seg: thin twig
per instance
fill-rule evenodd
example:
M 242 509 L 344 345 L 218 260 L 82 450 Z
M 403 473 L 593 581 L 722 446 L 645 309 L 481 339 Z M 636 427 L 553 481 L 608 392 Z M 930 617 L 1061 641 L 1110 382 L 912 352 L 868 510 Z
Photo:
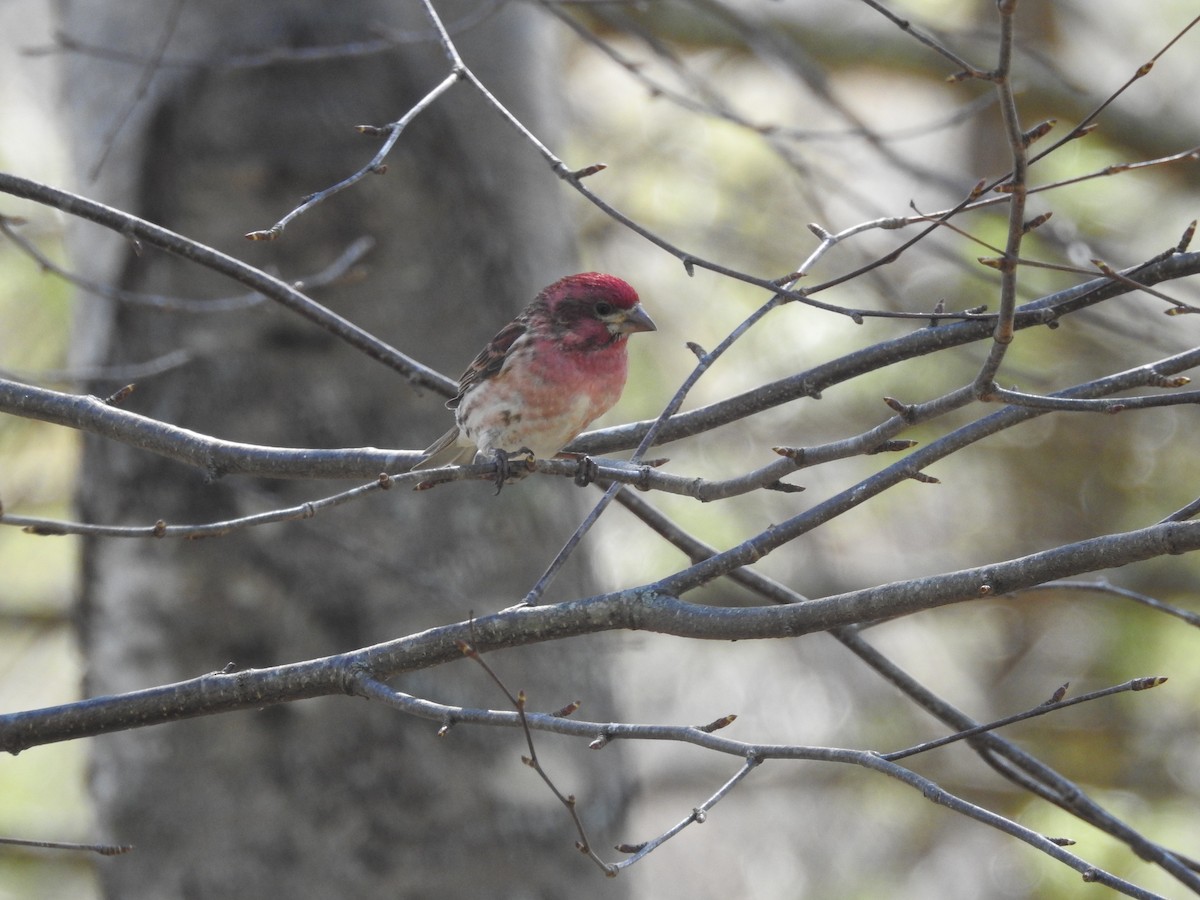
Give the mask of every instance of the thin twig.
M 282 64 L 318 64 L 390 52 L 402 45 L 428 42 L 438 36 L 434 29 L 403 30 L 379 26 L 375 29 L 381 37 L 328 45 L 300 46 L 273 46 L 262 51 L 209 57 L 195 57 L 164 55 L 158 62 L 159 68 L 180 68 L 208 71 L 260 68 Z M 77 54 L 144 68 L 148 60 L 145 55 L 89 43 L 64 32 L 57 32 L 54 45 L 21 49 L 21 55 L 31 57 L 59 54 Z M 475 28 L 503 6 L 509 0 L 484 0 L 447 25 L 448 32 L 455 33 Z
M 268 229 L 250 232 L 243 236 L 254 241 L 270 241 L 279 237 L 291 221 L 337 193 L 356 184 L 368 175 L 386 173 L 384 161 L 407 126 L 422 112 L 430 107 L 434 102 L 459 81 L 462 76 L 458 70 L 453 71 L 432 89 L 403 116 L 398 120 L 383 126 L 358 126 L 361 133 L 375 135 L 386 135 L 386 139 L 381 147 L 367 164 L 338 183 L 305 197 L 301 203 Z
M 1195 627 L 1200 627 L 1200 614 L 1187 610 L 1137 591 L 1114 585 L 1103 579 L 1093 580 L 1052 581 L 1017 593 L 1025 593 L 1047 591 L 1080 592 L 1107 594 L 1129 600 L 1179 619 Z M 1163 521 L 1175 521 L 1169 518 Z
M 1003 388 L 993 385 L 984 400 L 1035 409 L 1051 411 L 1071 411 L 1113 414 L 1128 410 L 1154 408 L 1200 403 L 1200 390 L 1178 392 L 1162 396 L 1143 396 L 1107 399 L 1082 399 L 1036 395 Z
M 933 782 L 877 754 L 859 750 L 779 744 L 755 744 L 719 736 L 693 726 L 640 725 L 590 722 L 553 715 L 471 709 L 444 705 L 396 692 L 362 671 L 353 677 L 350 692 L 379 701 L 408 714 L 442 723 L 440 734 L 446 734 L 448 724 L 473 724 L 508 727 L 517 727 L 587 738 L 602 733 L 604 741 L 591 740 L 594 747 L 603 747 L 612 739 L 678 740 L 744 759 L 744 764 L 712 796 L 656 839 L 635 845 L 622 845 L 618 847 L 635 855 L 614 865 L 599 861 L 609 875 L 632 865 L 690 825 L 704 821 L 710 809 L 733 790 L 755 768 L 766 760 L 810 760 L 857 765 L 887 775 L 921 792 L 927 799 L 1016 837 L 1082 873 L 1089 880 L 1101 882 L 1132 897 L 1163 899 L 1093 866 L 1052 841 L 1004 817 L 955 796 Z
M 966 75 L 977 78 L 986 79 L 989 74 L 979 69 L 949 49 L 944 42 L 914 26 L 907 20 L 893 13 L 876 0 L 861 0 L 867 5 L 878 12 L 906 33 L 950 62 Z
M 135 849 L 133 845 L 121 845 L 34 840 L 8 837 L 0 837 L 0 844 L 15 846 L 61 850 L 90 852 L 105 856 L 113 856 L 125 854 Z
M 44 270 L 89 293 L 120 302 L 168 311 L 195 314 L 207 314 L 240 311 L 263 303 L 267 298 L 260 292 L 208 299 L 186 298 L 136 292 L 84 278 L 60 266 L 38 249 L 35 243 L 27 239 L 14 227 L 20 221 L 0 214 L 0 231 Z M 292 281 L 291 285 L 298 290 L 308 291 L 334 284 L 345 278 L 375 245 L 375 239 L 364 235 L 352 242 L 334 261 L 318 272 Z
M 1146 676 L 1070 698 L 1046 702 L 1025 711 L 972 727 L 941 738 L 928 741 L 903 750 L 880 754 L 882 758 L 894 761 L 919 754 L 992 731 L 1011 724 L 1048 714 L 1068 707 L 1120 693 L 1145 691 L 1167 682 L 1167 678 L 1159 676 Z
M 376 481 L 341 492 L 294 506 L 211 523 L 185 525 L 173 524 L 160 520 L 149 526 L 117 526 L 71 522 L 7 514 L 0 508 L 0 525 L 9 525 L 22 528 L 26 533 L 47 536 L 59 536 L 72 534 L 119 538 L 179 538 L 191 540 L 226 536 L 235 532 L 264 525 L 313 518 L 320 512 L 351 502 L 376 491 L 389 489 L 397 480 L 416 482 L 420 476 L 391 476 L 383 473 Z
M 152 81 L 160 69 L 167 48 L 176 31 L 186 0 L 175 0 L 167 11 L 166 18 L 153 51 L 146 60 L 138 82 L 134 90 L 118 113 L 101 142 L 102 151 L 88 173 L 89 180 L 94 181 L 98 176 L 113 148 L 120 133 L 124 129 L 133 113 L 144 101 Z
M 1032 157 L 1030 162 L 1035 163 L 1049 155 L 1067 143 L 1083 135 L 1105 110 L 1119 98 L 1137 81 L 1149 74 L 1155 64 L 1164 55 L 1194 27 L 1200 23 L 1200 16 L 1196 16 L 1176 34 L 1145 63 L 1139 66 L 1128 79 L 1082 119 L 1065 135 Z
M 450 398 L 458 388 L 456 382 L 407 356 L 365 330 L 306 296 L 288 284 L 228 255 L 144 220 L 88 199 L 29 180 L 0 172 L 0 191 L 45 205 L 104 226 L 130 239 L 136 239 L 202 265 L 249 287 L 319 326 L 369 357 L 401 373 L 415 386 L 428 388 Z
M 538 758 L 526 710 L 527 701 L 523 690 L 514 696 L 503 681 L 472 645 L 465 641 L 459 641 L 459 648 L 463 654 L 478 664 L 507 697 L 517 712 L 529 755 L 522 757 L 522 762 L 534 770 L 560 803 L 567 809 L 578 835 L 577 849 L 586 855 L 608 876 L 614 876 L 617 872 L 594 851 L 583 822 L 579 814 L 577 801 L 574 795 L 565 795 L 557 786 Z M 573 702 L 572 707 L 577 708 L 579 704 Z
M 689 815 L 675 825 L 653 839 L 634 846 L 619 846 L 618 849 L 631 851 L 631 856 L 613 865 L 614 870 L 618 871 L 634 865 L 668 840 L 674 837 L 691 825 L 704 823 L 707 819 L 709 811 L 718 803 L 732 792 L 735 787 L 763 762 L 763 756 L 750 755 L 734 775 L 730 778 L 713 794 L 698 806 L 693 809 Z
M 1017 0 L 999 0 L 997 7 L 1000 18 L 999 57 L 997 67 L 991 75 L 998 95 L 999 105 L 1012 159 L 1012 168 L 1003 188 L 1009 199 L 1009 209 L 1007 239 L 1003 258 L 999 261 L 1000 275 L 999 307 L 991 348 L 974 381 L 977 394 L 986 395 L 992 386 L 1015 332 L 1014 324 L 1016 311 L 1018 258 L 1025 231 L 1028 157 L 1025 137 L 1021 126 L 1012 85 L 1012 57 L 1015 35 L 1015 17 Z
M 1200 892 L 1200 879 L 1189 859 L 1153 842 L 1091 800 L 1081 786 L 1066 778 L 1024 750 L 993 733 L 987 732 L 969 739 L 977 753 L 1003 777 L 1123 842 L 1142 858 L 1155 863 L 1192 890 Z M 895 687 L 945 724 L 964 730 L 976 727 L 978 723 L 919 683 L 862 638 L 854 628 L 838 628 L 833 633 L 837 640 Z
M 65 369 L 42 369 L 35 372 L 16 372 L 0 369 L 0 378 L 13 382 L 51 384 L 70 384 L 74 385 L 100 381 L 127 383 L 144 380 L 182 367 L 194 360 L 193 352 L 177 349 L 145 362 L 120 365 L 79 366 Z

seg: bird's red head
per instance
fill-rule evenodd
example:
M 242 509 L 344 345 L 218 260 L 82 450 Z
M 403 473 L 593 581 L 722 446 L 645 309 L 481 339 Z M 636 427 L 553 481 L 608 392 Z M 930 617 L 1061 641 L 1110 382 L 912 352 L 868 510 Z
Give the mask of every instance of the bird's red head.
M 654 323 L 641 307 L 637 293 L 626 281 L 611 275 L 592 272 L 568 276 L 544 288 L 534 305 L 543 304 L 548 318 L 556 327 L 561 339 L 582 350 L 620 342 L 631 332 L 656 330 Z
M 553 315 L 557 308 L 565 303 L 577 303 L 582 300 L 601 301 L 607 302 L 616 308 L 624 310 L 631 309 L 639 303 L 638 295 L 632 286 L 618 277 L 602 273 L 588 272 L 564 277 L 543 289 L 540 295 Z

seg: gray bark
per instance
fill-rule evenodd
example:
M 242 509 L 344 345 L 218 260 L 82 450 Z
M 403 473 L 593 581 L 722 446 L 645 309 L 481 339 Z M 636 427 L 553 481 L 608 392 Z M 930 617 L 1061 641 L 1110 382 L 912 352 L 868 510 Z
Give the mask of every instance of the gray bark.
M 66 109 L 83 192 L 295 279 L 321 268 L 364 233 L 378 241 L 365 279 L 321 293 L 320 301 L 451 376 L 541 286 L 574 269 L 562 188 L 530 147 L 463 84 L 413 123 L 389 160 L 389 168 L 296 221 L 278 242 L 250 244 L 241 234 L 268 226 L 306 194 L 331 184 L 362 164 L 378 145 L 352 128 L 394 120 L 449 71 L 439 47 L 427 41 L 370 56 L 250 67 L 160 67 L 137 99 L 143 67 L 78 53 L 67 60 Z M 101 865 L 106 892 L 120 898 L 567 897 L 570 883 L 602 877 L 571 847 L 575 837 L 565 813 L 520 762 L 521 735 L 456 729 L 438 739 L 433 726 L 345 697 L 102 737 L 93 742 L 93 787 L 104 835 L 137 845 L 136 853 Z M 264 666 L 351 649 L 517 602 L 577 522 L 579 496 L 569 484 L 530 479 L 493 498 L 487 485 L 453 485 L 418 494 L 386 493 L 310 520 L 202 542 L 87 541 L 79 607 L 88 696 L 184 679 L 225 665 Z M 137 363 L 183 346 L 195 356 L 187 366 L 139 384 L 127 408 L 223 438 L 280 445 L 422 448 L 451 421 L 439 398 L 414 393 L 401 378 L 284 311 L 265 304 L 235 315 L 185 316 L 85 298 L 77 324 L 76 356 L 81 362 Z M 87 441 L 79 499 L 83 520 L 127 523 L 211 521 L 299 502 L 349 485 L 220 479 L 97 440 Z M 164 57 L 222 60 L 236 54 L 362 40 L 376 23 L 399 29 L 426 28 L 416 3 L 206 2 L 185 3 Z M 557 79 L 553 48 L 531 9 L 512 3 L 456 38 L 471 65 L 521 118 L 549 138 L 556 116 L 546 90 Z M 193 297 L 235 295 L 240 289 L 180 260 L 138 248 L 89 226 L 74 226 L 76 268 L 135 290 Z M 580 697 L 590 718 L 610 716 L 606 681 L 596 662 L 574 647 L 498 655 L 493 662 L 511 686 L 529 691 L 531 708 L 552 709 Z M 153 0 L 64 2 L 61 25 L 73 37 L 150 59 L 176 4 Z M 603 773 L 615 770 L 617 754 L 546 743 L 541 750 L 601 836 L 609 834 L 623 804 Z M 504 700 L 475 665 L 465 661 L 403 680 L 400 689 L 442 701 L 503 708 Z M 95 178 L 87 177 L 125 108 L 131 108 Z M 559 597 L 580 588 L 567 574 L 552 591 Z M 451 22 L 474 4 L 442 4 Z M 119 385 L 96 383 L 102 396 Z

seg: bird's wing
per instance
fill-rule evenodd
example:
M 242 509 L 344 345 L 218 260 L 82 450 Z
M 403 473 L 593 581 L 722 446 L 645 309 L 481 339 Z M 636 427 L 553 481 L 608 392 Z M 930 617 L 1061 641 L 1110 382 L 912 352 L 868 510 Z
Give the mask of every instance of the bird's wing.
M 456 409 L 466 393 L 480 383 L 496 376 L 502 368 L 512 348 L 529 329 L 527 314 L 523 314 L 502 328 L 475 358 L 460 378 L 458 394 L 445 404 L 450 409 Z M 435 468 L 447 465 L 472 463 L 477 451 L 475 447 L 458 443 L 460 431 L 456 424 L 424 452 L 412 469 L 417 470 Z
M 461 376 L 457 395 L 445 404 L 449 408 L 456 408 L 469 390 L 480 382 L 496 376 L 500 371 L 513 346 L 528 330 L 528 323 L 526 317 L 522 315 L 504 327 L 484 348 L 476 357 Z

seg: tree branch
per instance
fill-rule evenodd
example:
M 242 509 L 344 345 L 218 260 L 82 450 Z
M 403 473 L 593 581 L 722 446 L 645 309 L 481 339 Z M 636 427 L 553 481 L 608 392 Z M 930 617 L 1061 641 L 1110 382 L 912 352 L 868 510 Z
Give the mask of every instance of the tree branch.
M 0 751 L 15 753 L 33 746 L 200 716 L 354 691 L 354 680 L 362 671 L 379 680 L 461 658 L 458 642 L 467 642 L 482 652 L 619 629 L 638 630 L 702 640 L 744 640 L 794 637 L 839 626 L 901 616 L 945 605 L 1004 594 L 1053 580 L 1200 549 L 1200 523 L 1168 523 L 1091 539 L 995 564 L 874 587 L 786 606 L 731 608 L 696 605 L 662 592 L 661 583 L 549 606 L 516 608 L 427 631 L 349 653 L 265 669 L 211 673 L 192 680 L 117 696 L 92 699 L 50 708 L 0 716 Z
M 0 173 L 0 191 L 54 208 L 71 215 L 97 223 L 130 239 L 136 239 L 225 275 L 309 320 L 371 358 L 401 373 L 415 386 L 427 388 L 447 397 L 454 396 L 458 386 L 453 380 L 417 362 L 353 323 L 312 300 L 288 284 L 224 253 L 124 212 L 67 192 L 6 173 Z

